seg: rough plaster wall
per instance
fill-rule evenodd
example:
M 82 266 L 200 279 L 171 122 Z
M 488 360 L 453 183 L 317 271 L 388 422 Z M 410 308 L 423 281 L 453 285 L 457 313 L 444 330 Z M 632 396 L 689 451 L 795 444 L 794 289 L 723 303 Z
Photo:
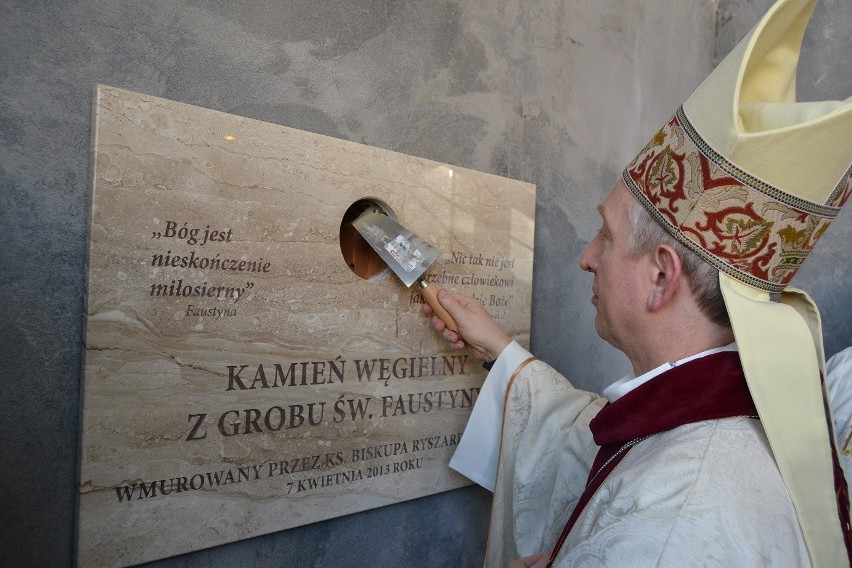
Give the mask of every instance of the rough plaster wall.
M 597 0 L 581 0 L 568 3 L 526 3 L 534 37 L 524 69 L 524 178 L 538 184 L 533 305 L 533 352 L 567 375 L 575 385 L 598 392 L 630 369 L 626 357 L 598 338 L 594 329 L 595 308 L 590 304 L 592 277 L 577 267 L 581 253 L 601 225 L 595 207 L 603 201 L 624 167 L 712 69 L 714 3 L 696 0 L 675 5 L 669 0 L 634 2 L 601 2 Z M 660 30 L 684 29 L 684 33 L 662 34 Z
M 588 389 L 598 390 L 624 370 L 627 361 L 593 335 L 589 277 L 575 267 L 581 251 L 598 226 L 592 207 L 603 198 L 624 164 L 711 69 L 716 1 L 526 0 L 404 2 L 400 1 L 324 2 L 258 0 L 246 3 L 160 0 L 132 3 L 98 0 L 58 2 L 0 0 L 0 280 L 5 300 L 0 306 L 0 362 L 5 371 L 0 430 L 5 462 L 0 472 L 0 566 L 61 566 L 73 559 L 85 252 L 87 227 L 91 88 L 104 83 L 533 182 L 538 186 L 533 346 L 538 353 Z M 308 565 L 323 566 L 478 566 L 481 562 L 489 505 L 488 493 L 470 488 L 161 561 L 158 566 Z M 825 239 L 826 256 L 808 261 L 837 313 L 827 326 L 827 344 L 849 342 L 849 293 L 831 292 L 848 280 L 848 254 L 841 245 L 849 234 L 849 211 Z M 720 24 L 720 52 L 725 53 L 764 9 L 755 1 L 722 2 L 730 17 Z M 836 42 L 849 36 L 848 9 L 826 0 L 821 21 Z M 835 44 L 815 48 L 814 59 L 833 69 L 849 51 Z M 846 94 L 852 89 L 816 69 L 808 82 Z

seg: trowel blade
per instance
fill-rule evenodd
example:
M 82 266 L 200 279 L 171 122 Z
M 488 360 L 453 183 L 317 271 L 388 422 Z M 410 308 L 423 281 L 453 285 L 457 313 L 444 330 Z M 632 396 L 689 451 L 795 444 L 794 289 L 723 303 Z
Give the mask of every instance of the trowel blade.
M 432 263 L 440 257 L 442 252 L 383 213 L 373 210 L 369 210 L 352 222 L 355 228 L 407 287 L 416 282 Z

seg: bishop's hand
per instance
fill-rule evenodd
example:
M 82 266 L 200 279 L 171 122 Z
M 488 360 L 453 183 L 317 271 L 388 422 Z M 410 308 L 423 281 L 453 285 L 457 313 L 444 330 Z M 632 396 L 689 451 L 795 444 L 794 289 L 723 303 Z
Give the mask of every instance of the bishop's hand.
M 497 358 L 504 349 L 511 343 L 511 339 L 494 320 L 477 299 L 452 293 L 442 288 L 437 295 L 439 302 L 455 321 L 458 328 L 458 332 L 448 329 L 441 319 L 433 315 L 432 320 L 435 329 L 447 339 L 454 348 L 460 349 L 466 348 L 474 357 L 486 361 L 491 361 Z M 433 309 L 427 304 L 423 304 L 423 312 L 428 315 L 433 314 Z

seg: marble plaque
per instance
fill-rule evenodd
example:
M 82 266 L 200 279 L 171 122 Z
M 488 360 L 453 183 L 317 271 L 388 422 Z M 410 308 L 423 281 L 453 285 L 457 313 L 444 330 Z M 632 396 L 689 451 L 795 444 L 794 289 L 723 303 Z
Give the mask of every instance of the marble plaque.
M 429 269 L 427 279 L 455 291 L 476 296 L 516 339 L 525 344 L 529 338 L 535 191 L 530 184 L 101 85 L 95 92 L 90 240 L 83 405 L 78 558 L 80 566 L 127 566 L 465 486 L 470 482 L 447 467 L 485 376 L 480 364 L 464 352 L 450 350 L 422 313 L 416 286 L 408 289 L 360 246 L 350 223 L 365 206 L 376 205 L 444 253 Z

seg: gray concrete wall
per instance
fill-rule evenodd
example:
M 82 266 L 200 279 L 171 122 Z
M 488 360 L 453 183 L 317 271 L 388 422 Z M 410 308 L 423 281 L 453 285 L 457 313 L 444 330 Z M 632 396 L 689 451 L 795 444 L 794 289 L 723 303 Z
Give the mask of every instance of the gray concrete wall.
M 91 88 L 99 82 L 532 182 L 538 185 L 533 349 L 587 389 L 598 390 L 626 370 L 626 360 L 593 335 L 589 277 L 575 268 L 580 253 L 597 228 L 593 206 L 603 198 L 623 166 L 711 69 L 715 55 L 726 53 L 769 3 L 746 0 L 721 1 L 718 24 L 715 0 L 525 0 L 404 2 L 391 0 L 358 2 L 149 0 L 145 2 L 0 0 L 0 290 L 0 362 L 4 371 L 0 431 L 5 465 L 0 470 L 0 566 L 59 566 L 73 563 L 88 194 Z M 469 488 L 157 562 L 158 566 L 477 566 L 481 563 L 489 506 L 488 493 Z M 848 250 L 852 216 L 848 211 L 835 224 L 796 282 L 812 291 L 823 308 L 829 352 L 852 342 Z M 816 19 L 824 32 L 809 39 L 802 89 L 812 95 L 850 95 L 850 12 L 847 0 L 824 0 Z

